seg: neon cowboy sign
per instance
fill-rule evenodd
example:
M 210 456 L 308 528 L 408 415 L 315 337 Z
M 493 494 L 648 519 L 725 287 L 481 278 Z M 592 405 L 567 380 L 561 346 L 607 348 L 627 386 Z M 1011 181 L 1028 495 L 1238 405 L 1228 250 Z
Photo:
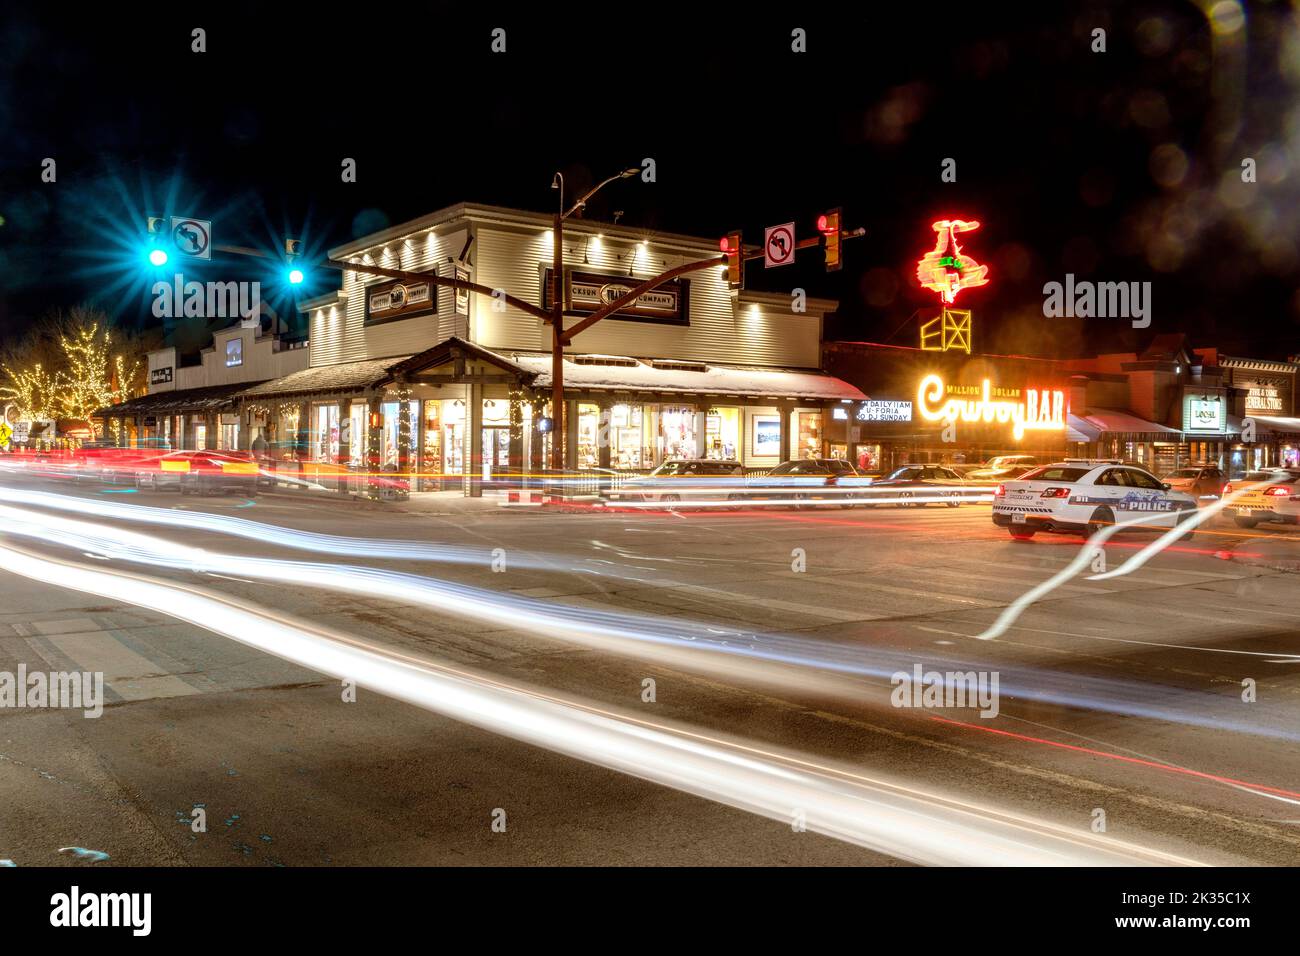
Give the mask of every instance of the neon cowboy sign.
M 917 407 L 920 417 L 925 421 L 952 423 L 959 421 L 974 424 L 1011 424 L 1015 440 L 1021 440 L 1027 431 L 1059 431 L 1065 429 L 1066 402 L 1064 390 L 1031 388 L 1022 389 L 991 386 L 989 379 L 984 379 L 981 386 L 961 385 L 948 387 L 938 374 L 928 374 L 920 381 L 917 396 Z

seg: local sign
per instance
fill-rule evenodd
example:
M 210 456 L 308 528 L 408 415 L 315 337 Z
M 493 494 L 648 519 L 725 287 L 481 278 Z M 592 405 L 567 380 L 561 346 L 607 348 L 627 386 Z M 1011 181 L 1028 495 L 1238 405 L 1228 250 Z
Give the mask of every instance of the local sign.
M 1186 423 L 1187 430 L 1223 432 L 1225 422 L 1223 402 L 1218 399 L 1188 399 L 1188 413 Z

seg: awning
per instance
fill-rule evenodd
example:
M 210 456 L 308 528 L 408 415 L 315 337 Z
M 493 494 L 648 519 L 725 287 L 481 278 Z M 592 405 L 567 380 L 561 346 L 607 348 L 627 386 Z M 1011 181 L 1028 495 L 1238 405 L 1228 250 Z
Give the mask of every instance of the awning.
M 831 401 L 867 399 L 863 391 L 840 379 L 815 371 L 760 367 L 726 366 L 695 362 L 664 360 L 642 360 L 619 356 L 579 356 L 565 357 L 563 365 L 565 389 L 605 391 L 640 391 L 667 394 L 697 394 L 743 398 Z M 532 386 L 544 389 L 550 387 L 552 358 L 548 355 L 508 353 L 508 360 L 535 375 Z
M 93 418 L 135 417 L 139 415 L 148 415 L 220 410 L 234 405 L 234 396 L 248 387 L 249 383 L 234 383 L 215 386 L 152 393 L 100 409 L 92 414 Z
M 1182 432 L 1173 428 L 1145 420 L 1125 412 L 1103 409 L 1093 409 L 1078 417 L 1082 423 L 1097 431 L 1112 434 L 1122 434 L 1146 436 L 1162 439 L 1168 436 L 1181 436 Z M 1072 423 L 1076 416 L 1071 415 Z
M 1263 423 L 1269 432 L 1300 438 L 1300 418 L 1275 416 L 1256 415 L 1247 416 L 1259 423 Z
M 1067 419 L 1067 441 L 1089 443 L 1099 440 L 1101 433 L 1100 429 L 1079 417 L 1070 413 Z
M 387 379 L 387 369 L 406 360 L 410 356 L 396 356 L 386 358 L 310 367 L 280 378 L 249 387 L 245 386 L 238 398 L 245 399 L 274 399 L 332 393 L 349 393 L 359 391 Z

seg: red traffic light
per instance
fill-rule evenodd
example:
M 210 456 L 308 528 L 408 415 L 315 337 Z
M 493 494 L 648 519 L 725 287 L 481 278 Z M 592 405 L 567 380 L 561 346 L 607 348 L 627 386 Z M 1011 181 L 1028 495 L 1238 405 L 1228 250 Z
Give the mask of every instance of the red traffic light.
M 742 234 L 738 232 L 733 232 L 722 238 L 720 242 L 720 248 L 727 258 L 727 275 L 729 288 L 736 290 L 743 288 L 743 251 Z
M 824 235 L 825 268 L 829 272 L 838 271 L 842 266 L 841 253 L 841 210 L 836 208 L 819 216 L 817 222 L 818 231 Z

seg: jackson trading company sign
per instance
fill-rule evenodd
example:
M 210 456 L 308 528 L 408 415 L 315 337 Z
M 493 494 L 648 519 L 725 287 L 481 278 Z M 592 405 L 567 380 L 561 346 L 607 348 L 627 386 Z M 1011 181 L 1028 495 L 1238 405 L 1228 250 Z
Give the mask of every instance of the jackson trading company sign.
M 427 281 L 414 281 L 403 280 L 379 284 L 366 290 L 365 320 L 367 324 L 431 314 L 435 314 L 437 310 L 433 284 Z
M 574 271 L 567 271 L 565 292 L 566 314 L 591 314 L 615 301 L 639 285 L 643 280 L 632 277 L 605 275 Z M 689 324 L 689 282 L 682 280 L 671 280 L 642 295 L 609 318 L 684 325 Z M 545 309 L 550 307 L 551 270 L 547 269 L 543 279 L 543 301 Z
M 930 374 L 920 380 L 917 395 L 917 410 L 923 420 L 950 424 L 958 421 L 971 424 L 1010 424 L 1015 440 L 1021 440 L 1027 431 L 1063 431 L 1066 427 L 1066 402 L 1064 390 L 1050 388 L 993 386 L 987 378 L 980 384 L 946 384 L 938 374 Z

